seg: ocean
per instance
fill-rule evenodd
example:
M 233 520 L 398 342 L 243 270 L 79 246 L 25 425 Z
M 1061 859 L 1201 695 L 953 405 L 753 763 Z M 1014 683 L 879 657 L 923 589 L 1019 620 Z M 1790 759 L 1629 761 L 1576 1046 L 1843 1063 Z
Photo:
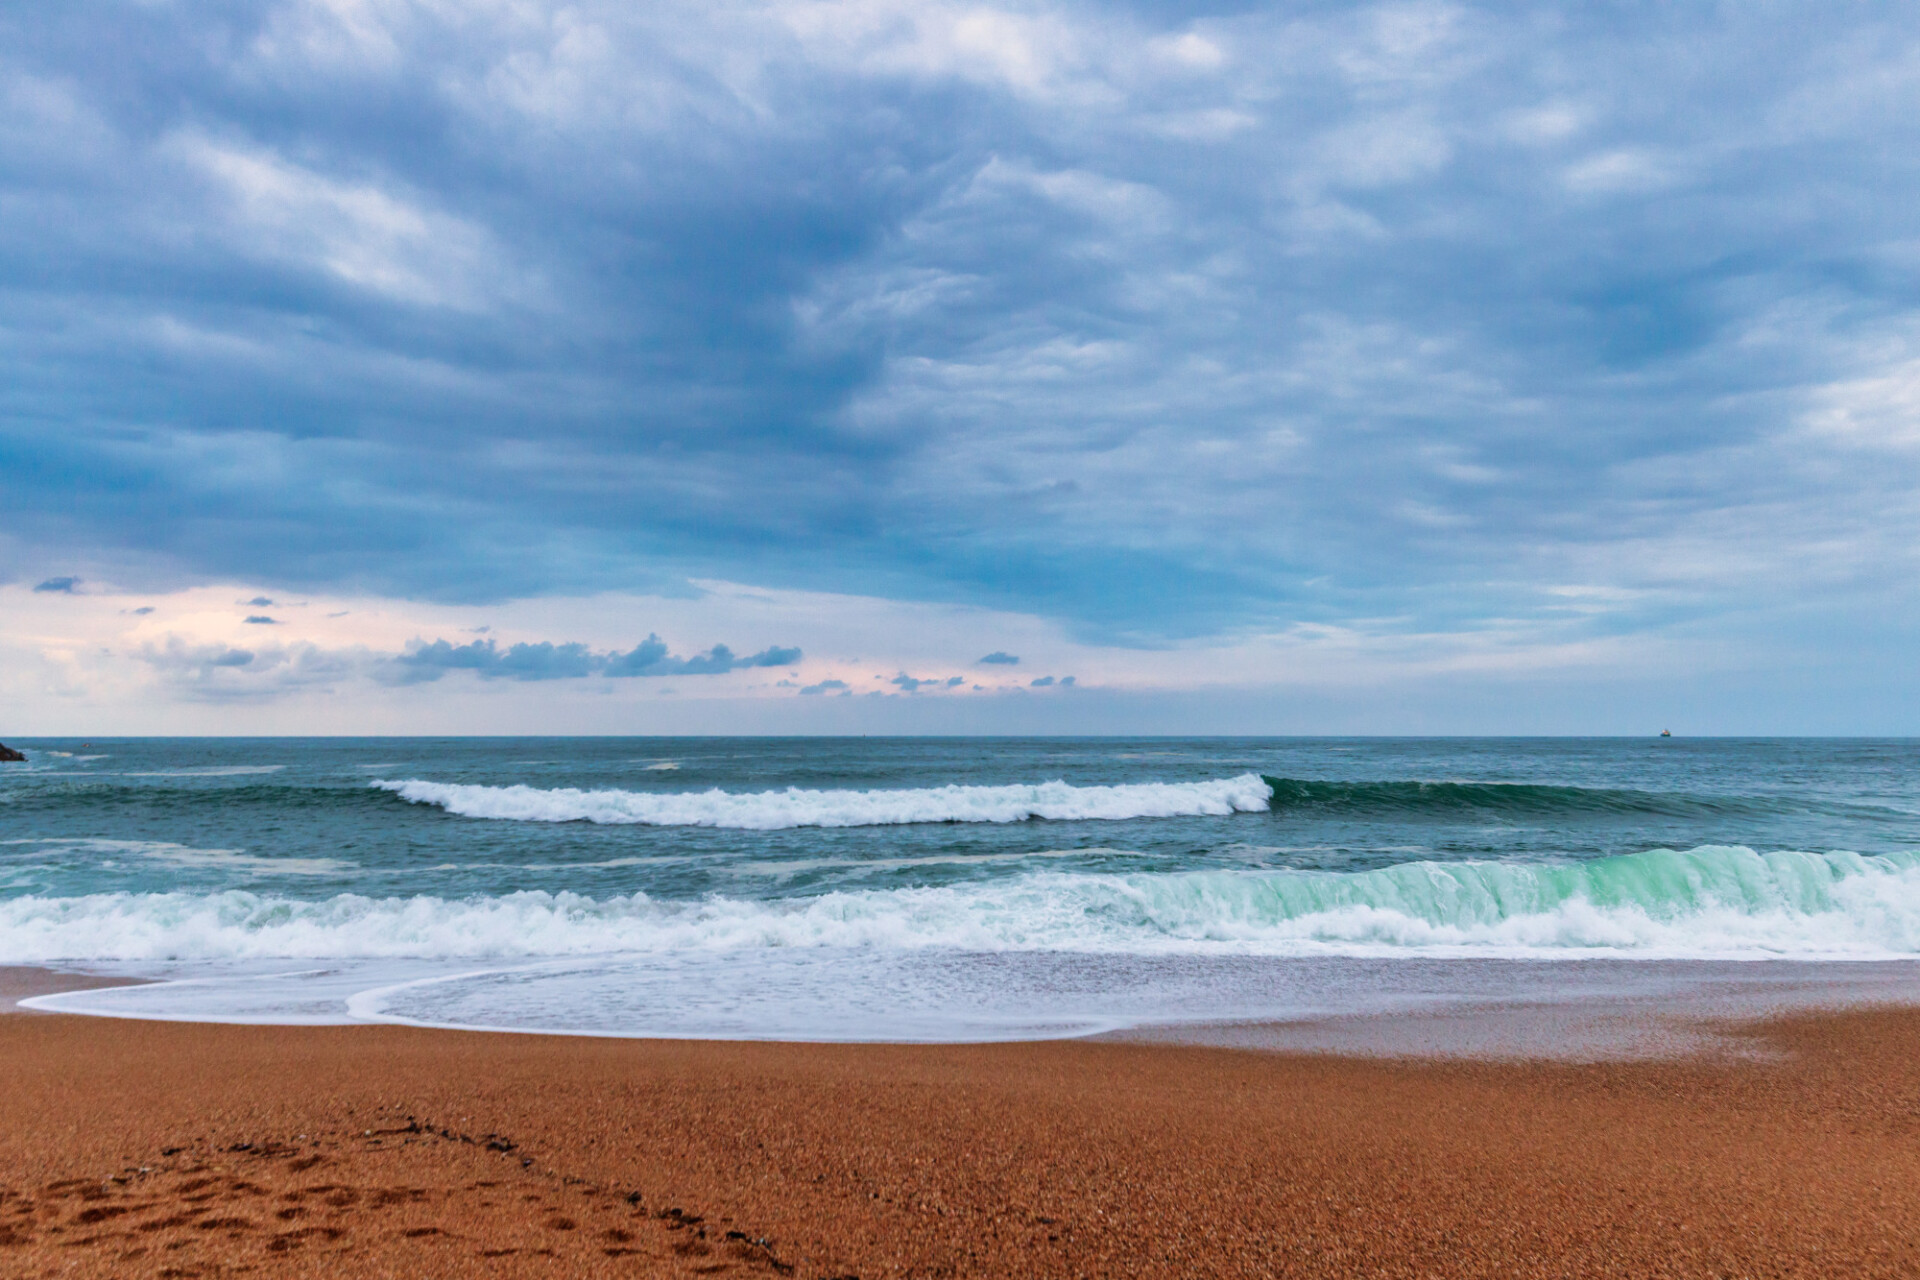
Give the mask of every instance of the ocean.
M 591 1034 L 853 1040 L 991 1040 L 1323 1017 L 1466 1002 L 1503 990 L 1625 989 L 1688 964 L 1879 962 L 1920 958 L 1920 742 L 1902 740 L 1508 739 L 343 739 L 110 739 L 17 741 L 28 762 L 0 766 L 0 963 L 55 965 L 164 981 L 49 998 L 42 1006 L 111 1015 L 259 1022 L 381 1022 Z

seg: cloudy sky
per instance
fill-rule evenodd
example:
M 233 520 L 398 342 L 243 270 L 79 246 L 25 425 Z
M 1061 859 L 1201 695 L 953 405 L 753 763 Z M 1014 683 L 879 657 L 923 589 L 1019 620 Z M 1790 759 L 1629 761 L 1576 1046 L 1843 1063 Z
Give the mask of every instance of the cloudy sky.
M 0 4 L 0 729 L 10 733 L 532 731 L 1920 732 L 1920 12 L 1909 5 L 947 3 L 942 0 L 79 0 Z

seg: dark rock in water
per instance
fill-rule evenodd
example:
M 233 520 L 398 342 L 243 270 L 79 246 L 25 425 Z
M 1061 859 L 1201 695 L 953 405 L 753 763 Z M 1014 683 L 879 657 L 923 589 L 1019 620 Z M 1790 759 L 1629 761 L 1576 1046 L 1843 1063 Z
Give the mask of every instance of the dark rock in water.
M 0 743 L 0 762 L 23 762 L 27 759 L 23 753 L 10 748 Z

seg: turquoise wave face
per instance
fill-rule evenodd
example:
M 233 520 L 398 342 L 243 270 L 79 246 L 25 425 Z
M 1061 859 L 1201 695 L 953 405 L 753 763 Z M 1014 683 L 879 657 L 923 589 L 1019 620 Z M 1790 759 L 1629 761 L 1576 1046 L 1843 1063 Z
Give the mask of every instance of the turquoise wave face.
M 1574 948 L 1657 952 L 1664 955 L 1795 954 L 1920 954 L 1920 855 L 1906 853 L 1872 856 L 1711 847 L 1682 851 L 1660 849 L 1572 864 L 1458 863 L 1416 862 L 1359 873 L 1282 872 L 1245 875 L 1198 873 L 1183 877 L 1129 877 L 1115 911 L 1133 913 L 1143 931 L 1165 937 L 1288 949 L 1289 944 L 1367 944 L 1371 946 L 1548 952 Z
M 1630 908 L 1665 921 L 1714 907 L 1752 914 L 1778 910 L 1809 914 L 1833 910 L 1837 888 L 1853 879 L 1905 877 L 1920 857 L 1911 853 L 1871 856 L 1780 851 L 1763 854 L 1745 848 L 1709 847 L 1685 851 L 1661 849 L 1586 862 L 1551 865 L 1419 862 L 1355 874 L 1303 873 L 1266 876 L 1245 882 L 1257 886 L 1272 919 L 1294 919 L 1347 908 L 1391 909 L 1435 924 L 1483 924 L 1545 912 L 1577 899 L 1603 909 Z
M 1672 957 L 1878 958 L 1920 955 L 1920 855 L 1825 854 L 1716 847 L 1683 851 L 1655 850 L 1573 865 L 1413 863 L 1357 873 L 1270 871 L 1101 874 L 1041 870 L 939 888 L 868 889 L 781 900 L 710 896 L 694 901 L 529 892 L 459 899 L 338 895 L 316 901 L 248 892 L 23 896 L 0 902 L 0 962 L 109 959 L 188 961 L 293 958 L 483 959 L 865 948 L 993 953 L 1038 951 L 1143 955 L 1638 955 Z

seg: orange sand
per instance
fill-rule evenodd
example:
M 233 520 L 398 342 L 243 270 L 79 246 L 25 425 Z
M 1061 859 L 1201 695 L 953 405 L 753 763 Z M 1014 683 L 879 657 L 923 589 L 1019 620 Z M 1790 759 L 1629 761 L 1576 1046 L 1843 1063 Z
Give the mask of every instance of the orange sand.
M 1757 1054 L 1673 1062 L 1593 1065 L 1354 1060 L 1192 1047 L 1076 1042 L 966 1047 L 813 1046 L 596 1040 L 380 1028 L 239 1028 L 38 1016 L 0 1019 L 0 1276 L 312 1275 L 348 1277 L 788 1275 L 799 1277 L 974 1276 L 1912 1276 L 1920 1273 L 1920 1011 L 1897 1010 L 1798 1018 L 1754 1030 Z

